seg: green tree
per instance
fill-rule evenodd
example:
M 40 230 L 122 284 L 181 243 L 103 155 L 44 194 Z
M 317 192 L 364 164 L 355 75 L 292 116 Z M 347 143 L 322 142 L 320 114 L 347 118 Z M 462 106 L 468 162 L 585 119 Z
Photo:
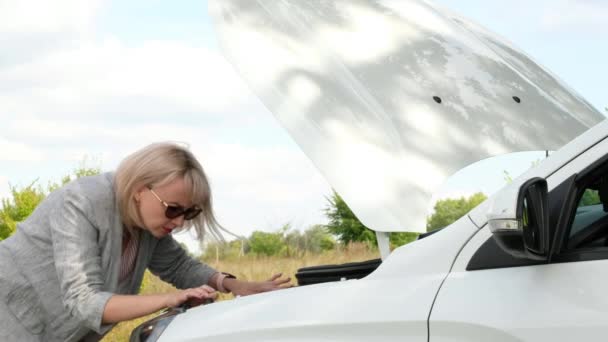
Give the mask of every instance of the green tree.
M 582 196 L 581 200 L 580 200 L 578 205 L 579 207 L 593 205 L 600 204 L 601 202 L 599 196 L 599 194 L 597 190 L 590 189 L 586 189 Z
M 304 231 L 303 235 L 305 244 L 304 249 L 305 250 L 312 253 L 320 253 L 324 251 L 331 250 L 335 247 L 336 242 L 332 235 L 328 231 L 327 227 L 323 225 L 314 225 Z
M 377 240 L 375 232 L 362 224 L 338 193 L 334 191 L 332 196 L 328 198 L 328 205 L 324 211 L 330 222 L 326 226 L 329 232 L 337 236 L 339 243 L 346 244 L 353 242 L 365 242 L 373 247 L 377 246 Z M 391 247 L 395 248 L 413 241 L 418 237 L 419 233 L 404 232 L 400 233 L 389 233 L 389 239 Z
M 2 207 L 0 210 L 0 240 L 4 240 L 15 232 L 18 223 L 26 219 L 49 193 L 72 180 L 80 177 L 94 175 L 100 173 L 100 167 L 87 167 L 87 159 L 85 158 L 78 168 L 74 169 L 71 174 L 64 176 L 60 182 L 53 182 L 49 183 L 46 190 L 36 184 L 37 180 L 24 187 L 18 187 L 9 184 L 11 198 L 1 200 Z
M 394 248 L 404 245 L 413 241 L 417 239 L 419 234 L 418 233 L 406 232 L 400 232 L 398 233 L 390 233 L 389 239 L 391 247 Z
M 40 186 L 36 186 L 36 180 L 28 186 L 21 188 L 9 185 L 12 199 L 2 199 L 2 208 L 0 211 L 0 240 L 3 240 L 11 235 L 15 232 L 17 224 L 18 223 L 26 219 L 34 210 L 39 203 L 44 199 L 46 195 Z
M 478 192 L 467 198 L 463 197 L 456 199 L 445 199 L 437 201 L 434 207 L 434 212 L 431 216 L 427 218 L 427 231 L 432 231 L 449 225 L 463 216 L 487 198 L 485 194 Z
M 285 245 L 283 241 L 283 235 L 281 232 L 271 233 L 259 231 L 254 231 L 249 238 L 249 244 L 251 252 L 257 255 L 262 255 L 271 256 L 279 254 Z
M 328 198 L 328 205 L 325 210 L 325 213 L 330 222 L 326 226 L 329 232 L 335 235 L 342 244 L 347 244 L 351 242 L 366 242 L 376 244 L 376 237 L 374 232 L 362 224 L 338 193 L 334 191 L 333 192 L 332 196 Z

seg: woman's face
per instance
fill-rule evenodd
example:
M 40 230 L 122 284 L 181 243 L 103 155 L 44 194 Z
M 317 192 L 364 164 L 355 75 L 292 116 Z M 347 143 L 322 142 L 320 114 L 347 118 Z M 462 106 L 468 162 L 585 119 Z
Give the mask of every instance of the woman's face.
M 151 234 L 157 238 L 161 238 L 171 233 L 173 229 L 180 227 L 184 224 L 184 219 L 183 215 L 172 219 L 167 218 L 165 214 L 166 207 L 159 199 L 171 206 L 181 206 L 185 208 L 189 208 L 193 205 L 190 199 L 189 192 L 183 179 L 180 177 L 167 184 L 149 189 L 145 186 L 136 193 L 135 198 L 138 203 L 140 216 L 143 222 L 144 227 L 141 228 L 148 230 Z M 158 195 L 158 199 L 154 194 Z

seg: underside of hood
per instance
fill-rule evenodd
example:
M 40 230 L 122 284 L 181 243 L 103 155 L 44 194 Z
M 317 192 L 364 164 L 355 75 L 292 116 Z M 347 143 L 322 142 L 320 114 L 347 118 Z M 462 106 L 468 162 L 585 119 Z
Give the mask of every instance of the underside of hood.
M 223 53 L 262 101 L 268 107 L 362 222 L 376 231 L 425 231 L 426 210 L 433 192 L 453 173 L 481 159 L 505 153 L 536 150 L 555 150 L 601 120 L 605 117 L 550 73 L 503 39 L 451 12 L 425 1 L 407 0 L 392 1 L 314 0 L 211 0 L 209 4 Z

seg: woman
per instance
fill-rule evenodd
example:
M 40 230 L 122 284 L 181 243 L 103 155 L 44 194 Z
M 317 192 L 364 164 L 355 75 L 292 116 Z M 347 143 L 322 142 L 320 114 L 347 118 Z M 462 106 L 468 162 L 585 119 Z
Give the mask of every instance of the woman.
M 157 143 L 144 148 L 127 157 L 114 172 L 78 179 L 51 193 L 18 228 L 14 235 L 0 243 L 0 335 L 0 341 L 70 341 L 93 338 L 107 332 L 114 323 L 143 316 L 167 307 L 179 306 L 187 301 L 199 302 L 217 297 L 216 290 L 242 296 L 286 287 L 289 280 L 276 275 L 266 282 L 245 282 L 220 272 L 189 257 L 171 235 L 172 231 L 194 227 L 201 239 L 207 229 L 217 234 L 219 227 L 213 215 L 209 184 L 201 166 L 189 150 L 173 143 Z M 183 290 L 167 294 L 137 295 L 146 268 L 164 280 Z

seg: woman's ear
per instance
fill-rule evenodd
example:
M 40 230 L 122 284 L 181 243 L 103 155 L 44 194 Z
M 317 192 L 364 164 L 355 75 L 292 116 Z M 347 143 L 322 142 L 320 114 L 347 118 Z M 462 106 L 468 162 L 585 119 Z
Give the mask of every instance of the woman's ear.
M 133 199 L 134 197 L 135 202 L 139 203 L 140 202 L 143 191 L 147 188 L 145 187 L 140 187 L 142 188 L 138 188 L 135 192 L 134 195 Z

